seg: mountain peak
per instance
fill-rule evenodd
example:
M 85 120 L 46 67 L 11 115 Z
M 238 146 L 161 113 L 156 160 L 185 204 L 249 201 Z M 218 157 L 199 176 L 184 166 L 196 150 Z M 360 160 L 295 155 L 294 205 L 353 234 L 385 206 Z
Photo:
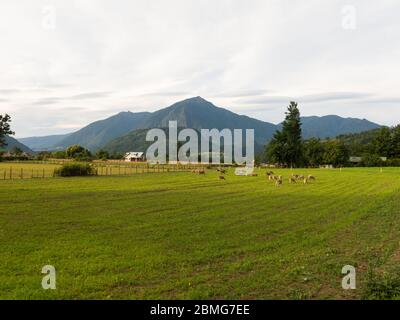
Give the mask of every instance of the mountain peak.
M 206 100 L 200 96 L 196 96 L 196 97 L 189 98 L 178 102 L 173 105 L 177 105 L 186 104 L 190 106 L 190 105 L 205 104 L 212 104 L 212 103 Z

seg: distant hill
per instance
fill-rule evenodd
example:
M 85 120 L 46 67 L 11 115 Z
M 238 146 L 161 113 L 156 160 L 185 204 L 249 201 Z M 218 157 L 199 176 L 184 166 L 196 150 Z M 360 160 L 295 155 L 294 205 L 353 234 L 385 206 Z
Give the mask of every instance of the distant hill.
M 53 148 L 58 145 L 59 142 L 64 139 L 69 135 L 67 134 L 65 135 L 55 135 L 39 137 L 19 138 L 18 141 L 24 144 L 30 148 L 34 151 L 46 151 Z
M 70 135 L 58 142 L 56 147 L 61 148 L 59 147 L 65 148 L 72 145 L 77 144 L 81 145 L 91 150 L 95 150 L 101 147 L 113 139 L 125 135 L 131 131 L 140 127 L 140 126 L 150 114 L 146 112 L 138 113 L 126 112 L 122 112 L 107 119 L 95 122 Z
M 303 138 L 307 139 L 313 137 L 326 138 L 330 137 L 333 138 L 337 136 L 342 134 L 359 133 L 364 131 L 368 131 L 374 129 L 382 127 L 377 124 L 364 119 L 348 118 L 344 118 L 334 115 L 327 115 L 329 116 L 316 117 L 318 116 L 305 117 L 301 117 L 302 125 Z
M 9 136 L 6 136 L 5 139 L 7 145 L 5 147 L 1 148 L 6 151 L 13 151 L 13 149 L 17 147 L 18 148 L 22 150 L 23 152 L 32 153 L 34 152 L 28 147 L 17 140 L 16 139 Z
M 353 155 L 357 155 L 359 156 L 367 152 L 371 152 L 372 145 L 380 133 L 382 128 L 374 129 L 358 133 L 346 134 L 337 136 L 336 139 L 344 143 L 347 147 L 351 151 Z
M 149 129 L 138 129 L 133 131 L 122 137 L 117 138 L 111 141 L 102 147 L 102 149 L 107 151 L 110 153 L 125 153 L 131 151 L 136 151 L 145 152 L 152 142 L 146 142 L 146 135 Z

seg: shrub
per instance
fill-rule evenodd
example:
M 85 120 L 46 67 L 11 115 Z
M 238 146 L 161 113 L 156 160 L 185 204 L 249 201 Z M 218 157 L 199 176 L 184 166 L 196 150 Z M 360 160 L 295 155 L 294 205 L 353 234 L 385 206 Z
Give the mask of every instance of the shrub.
M 372 167 L 383 166 L 384 164 L 384 163 L 379 156 L 380 155 L 370 154 L 364 154 L 364 157 L 363 155 L 362 160 L 361 165 L 365 167 Z
M 369 300 L 387 300 L 400 299 L 400 277 L 399 270 L 393 270 L 391 273 L 379 274 L 370 271 L 367 275 L 367 279 L 366 286 L 363 293 L 362 298 Z
M 60 168 L 55 171 L 55 175 L 58 176 L 64 177 L 83 176 L 90 176 L 95 175 L 97 174 L 97 170 L 91 165 L 90 164 L 70 163 L 71 164 L 66 164 L 64 165 Z
M 400 167 L 400 159 L 396 158 L 391 158 L 393 159 L 388 159 L 386 163 L 387 166 L 398 167 Z

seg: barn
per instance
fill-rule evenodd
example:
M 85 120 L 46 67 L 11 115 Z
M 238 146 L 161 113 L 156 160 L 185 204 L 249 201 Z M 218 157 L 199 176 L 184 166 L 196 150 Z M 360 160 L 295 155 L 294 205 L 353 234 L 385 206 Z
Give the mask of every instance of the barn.
M 145 161 L 145 156 L 144 152 L 128 152 L 127 154 L 126 152 L 125 158 L 124 156 L 125 161 L 130 162 L 141 162 Z

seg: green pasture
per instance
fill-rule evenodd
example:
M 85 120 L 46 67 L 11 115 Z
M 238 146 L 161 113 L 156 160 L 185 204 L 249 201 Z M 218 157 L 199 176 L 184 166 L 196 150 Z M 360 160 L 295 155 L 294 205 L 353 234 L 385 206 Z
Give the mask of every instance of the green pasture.
M 284 177 L 284 185 L 277 187 L 265 178 L 265 170 L 257 171 L 258 177 L 236 177 L 231 168 L 224 180 L 220 180 L 218 171 L 209 170 L 205 176 L 186 172 L 76 178 L 0 180 L 0 299 L 347 299 L 370 298 L 375 291 L 396 293 L 396 281 L 381 285 L 372 274 L 391 280 L 397 278 L 400 255 L 400 168 L 355 168 L 351 169 L 325 169 L 273 170 Z M 346 291 L 341 286 L 343 265 L 353 265 L 357 271 L 357 289 Z M 53 265 L 57 272 L 57 290 L 43 290 L 41 269 L 45 265 Z M 302 183 L 288 184 L 287 180 L 291 172 L 317 176 L 316 182 L 306 185 Z M 55 169 L 49 165 L 45 168 L 50 172 Z

